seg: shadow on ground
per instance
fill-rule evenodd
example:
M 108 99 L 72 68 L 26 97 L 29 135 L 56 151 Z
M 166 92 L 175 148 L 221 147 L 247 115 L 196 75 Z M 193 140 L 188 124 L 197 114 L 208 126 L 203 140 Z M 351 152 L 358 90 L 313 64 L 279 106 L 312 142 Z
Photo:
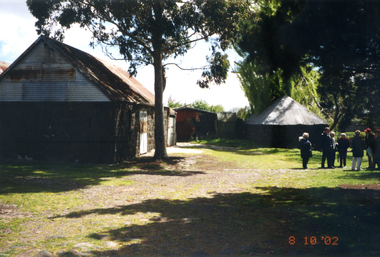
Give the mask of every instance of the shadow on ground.
M 74 164 L 70 165 L 54 164 L 15 162 L 0 165 L 0 194 L 11 193 L 20 193 L 51 192 L 70 191 L 100 184 L 104 179 L 111 178 L 121 178 L 140 174 L 166 176 L 192 176 L 205 173 L 201 171 L 193 171 L 183 170 L 182 166 L 186 159 L 185 157 L 170 157 L 164 161 L 157 161 L 150 157 L 139 157 L 141 158 L 115 165 L 96 165 Z
M 258 256 L 270 254 L 281 256 L 380 256 L 380 191 L 367 189 L 319 188 L 296 189 L 291 188 L 263 187 L 255 189 L 261 190 L 261 194 L 246 193 L 232 194 L 216 194 L 206 198 L 195 198 L 187 201 L 155 199 L 136 204 L 119 206 L 118 208 L 92 209 L 55 217 L 53 219 L 60 218 L 75 219 L 90 215 L 124 215 L 126 218 L 137 213 L 159 213 L 143 225 L 130 225 L 89 234 L 88 237 L 100 240 L 106 236 L 108 240 L 116 242 L 121 246 L 118 250 L 94 252 L 98 256 L 235 256 L 243 255 Z M 59 256 L 65 256 L 65 252 Z
M 345 179 L 348 178 L 352 179 L 352 178 L 363 181 L 368 180 L 370 180 L 377 179 L 379 183 L 380 181 L 380 172 L 377 170 L 368 170 L 357 172 L 359 171 L 345 170 L 345 175 L 337 178 Z

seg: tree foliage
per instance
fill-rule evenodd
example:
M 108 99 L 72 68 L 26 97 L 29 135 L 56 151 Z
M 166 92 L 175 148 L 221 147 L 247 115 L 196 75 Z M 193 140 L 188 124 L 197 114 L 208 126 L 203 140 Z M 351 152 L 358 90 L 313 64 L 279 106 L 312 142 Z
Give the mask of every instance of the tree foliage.
M 347 1 L 349 0 L 335 1 L 322 0 L 318 1 L 306 0 L 304 6 L 294 22 L 278 31 L 279 47 L 287 50 L 293 57 L 290 62 L 283 65 L 294 66 L 300 61 L 319 67 L 322 73 L 321 86 L 318 91 L 321 95 L 321 105 L 325 112 L 329 112 L 334 121 L 332 127 L 340 123 L 340 128 L 344 130 L 355 116 L 367 119 L 374 116 L 379 101 L 378 94 L 379 89 L 378 85 L 380 37 L 380 2 L 369 0 Z
M 174 100 L 170 98 L 168 104 L 170 108 L 173 108 L 184 107 L 184 106 L 201 110 L 203 110 L 216 113 L 220 112 L 224 112 L 224 107 L 221 105 L 210 105 L 204 100 L 196 100 L 193 102 L 189 104 L 185 103 L 181 103 Z
M 27 0 L 27 4 L 32 14 L 38 19 L 36 25 L 38 33 L 53 37 L 57 39 L 63 40 L 65 31 L 75 24 L 88 29 L 92 32 L 92 45 L 98 43 L 104 46 L 110 57 L 113 57 L 108 48 L 117 48 L 121 59 L 128 61 L 129 65 L 128 71 L 134 76 L 137 72 L 137 66 L 150 64 L 154 66 L 155 86 L 155 158 L 167 158 L 164 130 L 163 101 L 163 92 L 165 88 L 165 63 L 170 58 L 175 58 L 186 53 L 197 41 L 204 40 L 212 43 L 212 55 L 208 59 L 210 63 L 209 70 L 202 73 L 205 79 L 198 84 L 205 88 L 211 83 L 220 83 L 224 82 L 228 70 L 225 56 L 219 50 L 226 50 L 229 44 L 237 37 L 237 25 L 247 7 L 247 2 L 238 0 L 222 0 L 218 1 L 210 0 L 191 0 L 187 1 L 165 0 Z
M 321 87 L 320 80 L 321 74 L 316 69 L 309 65 L 299 66 L 300 72 L 298 75 L 297 73 L 291 77 L 290 81 L 292 89 L 291 97 L 298 102 L 305 106 L 314 113 L 319 115 L 324 114 L 326 117 L 326 113 L 324 113 L 320 105 L 321 97 L 317 90 Z
M 272 101 L 271 96 L 277 94 L 279 90 L 278 84 L 274 83 L 275 79 L 271 79 L 271 75 L 267 73 L 261 73 L 260 68 L 253 62 L 249 62 L 246 58 L 244 61 L 238 64 L 238 67 L 235 71 L 237 74 L 242 88 L 250 104 L 250 106 L 254 113 L 259 114 L 263 111 L 270 105 Z
M 318 96 L 316 90 L 319 76 L 317 71 L 310 66 L 299 61 L 291 69 L 287 66 L 282 64 L 289 61 L 290 56 L 286 49 L 277 47 L 278 39 L 276 35 L 279 28 L 283 27 L 291 23 L 300 11 L 304 1 L 292 1 L 270 0 L 268 1 L 258 1 L 255 15 L 252 15 L 250 20 L 242 21 L 241 28 L 244 32 L 242 38 L 235 47 L 240 56 L 244 57 L 244 61 L 237 63 L 238 67 L 235 69 L 241 84 L 243 90 L 251 105 L 251 109 L 255 114 L 259 114 L 272 104 L 275 99 L 284 95 L 288 95 L 292 97 L 297 101 L 309 107 L 314 112 L 319 113 L 319 109 L 317 105 Z
M 209 105 L 206 101 L 202 100 L 195 100 L 190 106 L 190 107 L 198 109 L 207 111 L 216 113 L 218 112 L 222 112 L 224 111 L 224 107 L 220 105 Z
M 254 65 L 260 68 L 260 73 L 265 74 L 271 74 L 281 70 L 281 74 L 282 80 L 286 83 L 295 72 L 299 71 L 299 65 L 293 65 L 291 66 L 285 65 L 289 62 L 299 63 L 287 49 L 278 46 L 278 30 L 292 23 L 302 9 L 305 0 L 262 0 L 256 2 L 256 7 L 254 11 L 247 20 L 242 21 L 239 28 L 242 32 L 242 37 L 238 44 L 239 49 L 247 54 L 247 60 L 254 63 Z M 285 88 L 285 93 L 290 95 L 291 87 Z
M 236 112 L 237 116 L 237 118 L 239 118 L 245 121 L 246 121 L 254 115 L 254 114 L 251 108 L 249 107 L 251 106 L 247 106 L 243 108 L 241 108 Z

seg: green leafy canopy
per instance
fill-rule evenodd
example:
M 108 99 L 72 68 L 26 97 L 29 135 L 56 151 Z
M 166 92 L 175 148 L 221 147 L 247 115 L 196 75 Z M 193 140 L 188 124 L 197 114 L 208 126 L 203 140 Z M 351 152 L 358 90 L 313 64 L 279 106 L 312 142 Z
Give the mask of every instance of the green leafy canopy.
M 217 49 L 226 50 L 229 44 L 237 38 L 237 27 L 240 17 L 246 12 L 248 4 L 244 1 L 202 1 L 198 0 L 190 1 L 162 0 L 32 0 L 27 0 L 27 4 L 32 14 L 38 19 L 36 25 L 38 33 L 53 37 L 63 41 L 65 31 L 74 24 L 78 24 L 82 27 L 90 30 L 93 34 L 92 45 L 99 43 L 103 45 L 112 58 L 112 54 L 108 51 L 110 47 L 117 47 L 122 58 L 130 63 L 129 71 L 132 75 L 136 74 L 138 66 L 143 65 L 154 64 L 154 53 L 159 51 L 163 62 L 171 57 L 175 58 L 186 53 L 196 42 L 204 40 L 212 43 L 213 57 L 208 58 L 210 70 L 204 71 L 203 76 L 207 78 L 203 83 L 198 83 L 203 87 L 208 87 L 209 82 L 221 83 L 225 80 L 228 69 L 225 58 Z

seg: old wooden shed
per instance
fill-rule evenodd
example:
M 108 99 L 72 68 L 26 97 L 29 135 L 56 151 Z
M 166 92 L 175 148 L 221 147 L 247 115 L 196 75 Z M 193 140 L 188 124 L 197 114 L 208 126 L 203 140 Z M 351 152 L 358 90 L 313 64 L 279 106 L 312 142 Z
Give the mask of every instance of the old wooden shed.
M 298 146 L 298 139 L 304 132 L 308 132 L 310 136 L 310 140 L 314 146 L 318 143 L 319 137 L 323 130 L 328 124 L 325 120 L 320 117 L 309 110 L 304 106 L 287 96 L 279 98 L 269 107 L 257 116 L 253 116 L 246 121 L 246 134 L 247 138 L 252 140 L 262 146 L 274 147 L 292 148 Z
M 216 130 L 217 114 L 210 112 L 189 107 L 181 107 L 173 109 L 177 112 L 176 125 L 177 139 L 179 142 L 188 141 L 192 138 L 201 138 L 211 137 L 216 135 Z
M 119 162 L 137 156 L 150 150 L 154 149 L 154 95 L 121 68 L 106 62 L 70 46 L 44 36 L 40 36 L 0 77 L 0 154 L 3 159 L 14 158 L 32 158 L 36 160 L 73 162 L 112 163 Z M 167 107 L 165 112 L 167 124 L 170 113 Z

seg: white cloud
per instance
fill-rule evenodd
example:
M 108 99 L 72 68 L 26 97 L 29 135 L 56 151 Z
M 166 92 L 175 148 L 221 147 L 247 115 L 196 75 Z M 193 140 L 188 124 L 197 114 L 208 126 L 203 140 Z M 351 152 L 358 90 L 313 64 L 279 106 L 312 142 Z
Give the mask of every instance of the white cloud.
M 35 20 L 29 12 L 25 3 L 17 1 L 14 2 L 8 1 L 4 2 L 1 2 L 0 15 L 0 23 L 2 26 L 0 36 L 0 60 L 7 62 L 12 62 L 28 48 L 37 38 L 37 34 L 34 26 Z

